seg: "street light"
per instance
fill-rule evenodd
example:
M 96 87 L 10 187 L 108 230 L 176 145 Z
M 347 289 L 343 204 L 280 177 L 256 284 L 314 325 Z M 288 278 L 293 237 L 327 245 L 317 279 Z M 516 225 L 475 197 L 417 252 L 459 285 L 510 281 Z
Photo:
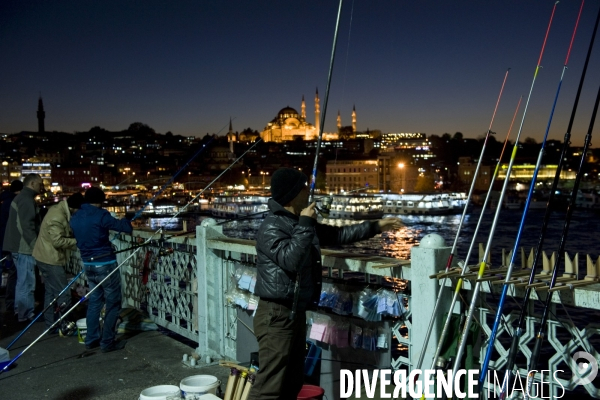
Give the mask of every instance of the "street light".
M 398 168 L 402 170 L 402 184 L 401 190 L 402 194 L 404 192 L 405 182 L 405 176 L 406 172 L 405 165 L 404 163 L 399 163 L 398 166 Z
M 262 181 L 263 191 L 265 188 L 265 176 L 268 176 L 269 174 L 270 173 L 266 172 L 261 171 L 260 173 L 262 176 Z

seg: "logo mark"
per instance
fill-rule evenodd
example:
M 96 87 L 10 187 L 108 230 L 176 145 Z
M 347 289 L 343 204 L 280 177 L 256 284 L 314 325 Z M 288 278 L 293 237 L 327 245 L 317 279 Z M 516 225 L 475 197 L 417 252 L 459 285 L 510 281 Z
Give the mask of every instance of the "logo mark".
M 574 354 L 572 358 L 575 363 L 576 367 L 576 371 L 575 373 L 576 377 L 574 381 L 575 385 L 585 385 L 591 383 L 595 379 L 598 374 L 598 362 L 590 353 L 579 351 Z M 576 362 L 580 359 L 584 359 L 586 362 Z

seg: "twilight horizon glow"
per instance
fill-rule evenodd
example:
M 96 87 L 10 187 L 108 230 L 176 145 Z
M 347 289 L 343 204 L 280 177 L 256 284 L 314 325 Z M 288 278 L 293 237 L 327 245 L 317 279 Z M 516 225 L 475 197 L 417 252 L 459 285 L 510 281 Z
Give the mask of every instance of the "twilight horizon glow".
M 171 132 L 185 136 L 219 132 L 232 116 L 234 130 L 252 129 L 261 131 L 280 109 L 289 105 L 299 111 L 302 95 L 306 99 L 307 121 L 314 123 L 314 97 L 317 86 L 323 104 L 338 1 L 207 2 L 149 0 L 144 3 L 109 0 L 98 3 L 83 3 L 70 0 L 58 3 L 8 1 L 0 5 L 0 52 L 5 55 L 1 65 L 0 134 L 37 129 L 36 111 L 39 94 L 44 100 L 46 131 L 86 131 L 96 125 L 111 131 L 125 130 L 132 122 L 144 122 L 160 133 Z M 358 131 L 378 129 L 384 132 L 421 132 L 439 135 L 461 131 L 465 137 L 481 137 L 488 127 L 506 68 L 511 69 L 492 129 L 504 138 L 520 95 L 528 94 L 554 1 L 525 2 L 515 1 L 409 2 L 345 0 L 324 131 L 335 131 L 338 110 L 344 125 L 349 125 L 352 106 L 356 106 Z M 521 137 L 541 140 L 544 134 L 581 2 L 568 0 L 558 4 Z M 588 1 L 584 7 L 548 138 L 563 140 L 600 3 Z M 589 125 L 594 99 L 600 83 L 600 58 L 598 40 L 593 51 L 572 134 L 573 145 L 581 145 Z

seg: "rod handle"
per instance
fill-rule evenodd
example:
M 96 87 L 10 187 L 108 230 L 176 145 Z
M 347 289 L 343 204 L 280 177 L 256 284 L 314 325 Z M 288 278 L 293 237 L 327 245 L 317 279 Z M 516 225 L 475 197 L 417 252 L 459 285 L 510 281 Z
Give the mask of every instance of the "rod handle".
M 541 354 L 541 350 L 543 343 L 544 334 L 542 332 L 538 332 L 532 352 L 529 369 L 531 371 L 536 370 L 538 365 L 540 356 Z

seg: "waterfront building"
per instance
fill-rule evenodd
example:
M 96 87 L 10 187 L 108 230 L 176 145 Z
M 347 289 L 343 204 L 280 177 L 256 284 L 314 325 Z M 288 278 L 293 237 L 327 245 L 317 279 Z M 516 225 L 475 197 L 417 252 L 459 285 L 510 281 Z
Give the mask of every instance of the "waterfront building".
M 7 189 L 10 185 L 13 180 L 21 180 L 21 171 L 22 167 L 21 164 L 15 161 L 8 160 L 4 160 L 0 162 L 0 184 L 2 187 L 2 189 Z
M 476 178 L 474 189 L 480 191 L 488 191 L 493 172 L 492 166 L 486 165 L 480 165 L 479 177 L 475 177 L 475 172 L 477 163 L 473 161 L 471 157 L 459 157 L 458 166 L 458 179 L 464 184 L 468 186 Z
M 102 179 L 100 168 L 97 164 L 83 165 L 69 165 L 57 164 L 56 167 L 51 169 L 51 182 L 57 183 L 59 185 L 66 191 L 74 191 L 79 190 L 83 187 L 93 186 L 97 186 L 101 183 L 108 185 L 109 183 Z
M 424 133 L 383 133 L 381 136 L 381 152 L 399 153 L 415 162 L 433 159 L 435 155 L 432 150 L 432 144 L 431 142 Z
M 430 177 L 425 175 L 425 170 L 409 162 L 409 160 L 397 155 L 388 154 L 379 155 L 376 162 L 378 167 L 377 182 L 377 190 L 381 192 L 402 193 L 411 193 L 417 191 L 419 184 L 419 179 L 424 180 Z M 432 185 L 421 185 L 424 186 L 434 186 Z
M 510 177 L 511 180 L 519 180 L 529 182 L 532 180 L 535 168 L 535 164 L 523 164 L 521 165 L 513 165 Z M 541 165 L 537 177 L 537 181 L 553 180 L 555 176 L 557 168 L 557 165 Z M 562 169 L 560 177 L 561 180 L 574 180 L 577 172 L 571 169 Z M 508 168 L 508 164 L 502 164 L 498 174 L 498 179 L 503 180 L 506 178 Z
M 339 193 L 343 191 L 349 191 L 362 188 L 373 189 L 377 189 L 378 169 L 377 161 L 373 159 L 352 159 L 350 160 L 340 160 L 327 162 L 326 171 L 326 191 L 332 193 Z
M 52 182 L 52 168 L 50 163 L 46 162 L 39 162 L 36 160 L 32 160 L 23 163 L 21 173 L 22 179 L 26 176 L 33 173 L 40 175 L 46 187 L 50 186 Z

